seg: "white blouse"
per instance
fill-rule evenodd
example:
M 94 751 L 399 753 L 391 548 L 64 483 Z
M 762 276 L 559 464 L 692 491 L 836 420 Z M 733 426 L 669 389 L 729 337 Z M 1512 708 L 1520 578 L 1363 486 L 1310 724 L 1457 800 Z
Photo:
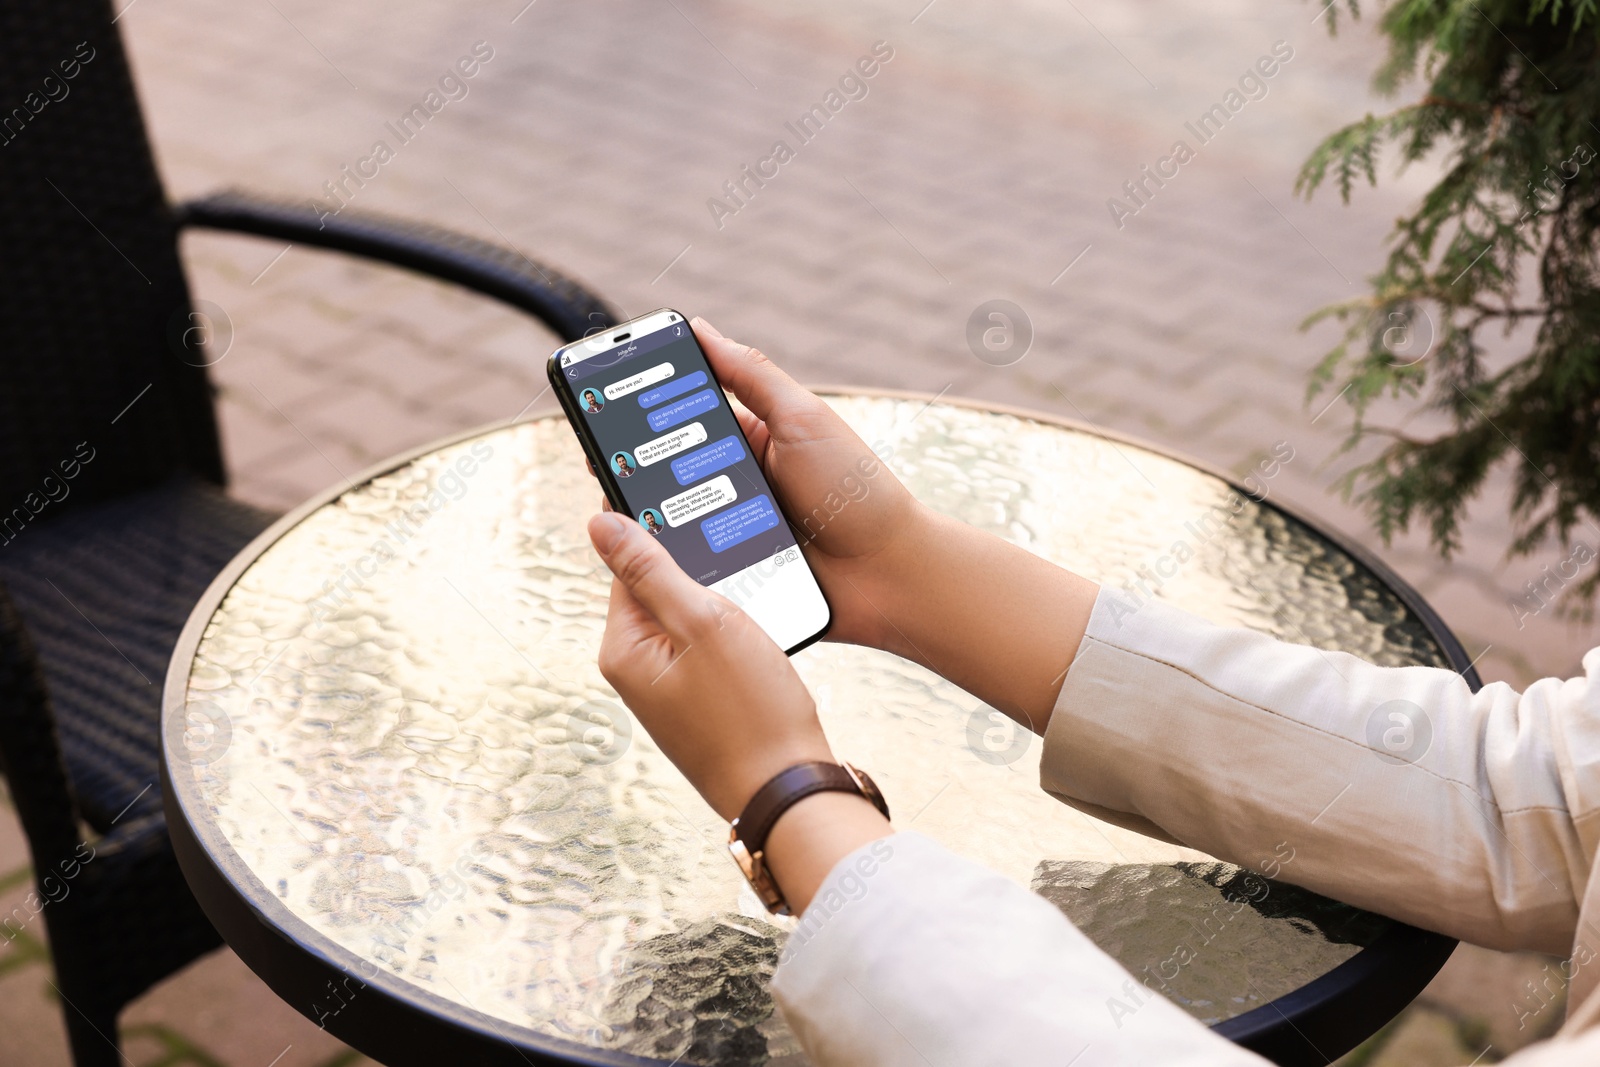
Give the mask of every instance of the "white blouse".
M 1600 648 L 1585 655 L 1583 679 L 1539 681 L 1520 694 L 1499 682 L 1473 694 L 1458 674 L 1436 668 L 1380 668 L 1345 654 L 1284 643 L 1248 630 L 1214 626 L 1156 601 L 1135 608 L 1103 589 L 1045 734 L 1041 781 L 1051 795 L 1100 818 L 1252 868 L 1287 841 L 1295 856 L 1276 876 L 1339 900 L 1475 944 L 1572 955 L 1567 1023 L 1557 1037 L 1503 1061 L 1521 1067 L 1572 1067 L 1600 1063 L 1600 879 L 1593 878 L 1600 831 Z M 831 871 L 786 947 L 771 986 L 778 1004 L 816 1067 L 968 1067 L 972 1065 L 1260 1065 L 1267 1062 L 1225 1040 L 1132 977 L 1045 901 L 1008 879 L 948 852 L 927 837 L 906 831 L 859 849 Z

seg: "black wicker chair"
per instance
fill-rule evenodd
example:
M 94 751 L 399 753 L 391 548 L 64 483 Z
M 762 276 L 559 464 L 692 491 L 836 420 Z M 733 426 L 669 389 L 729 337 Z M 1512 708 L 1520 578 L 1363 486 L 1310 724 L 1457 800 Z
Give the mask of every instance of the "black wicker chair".
M 160 693 L 171 650 L 193 604 L 221 567 L 273 518 L 224 495 L 224 471 L 203 355 L 191 344 L 189 295 L 176 242 L 182 226 L 235 230 L 361 255 L 455 282 L 530 313 L 567 341 L 618 322 L 611 308 L 576 283 L 511 251 L 436 228 L 347 212 L 320 221 L 310 208 L 229 193 L 171 210 L 163 198 L 122 47 L 107 0 L 5 0 L 0 5 L 0 109 L 0 164 L 0 503 L 0 763 L 29 842 L 74 1059 L 80 1065 L 119 1063 L 116 1017 L 126 1002 L 220 942 L 183 882 L 167 838 L 158 777 Z

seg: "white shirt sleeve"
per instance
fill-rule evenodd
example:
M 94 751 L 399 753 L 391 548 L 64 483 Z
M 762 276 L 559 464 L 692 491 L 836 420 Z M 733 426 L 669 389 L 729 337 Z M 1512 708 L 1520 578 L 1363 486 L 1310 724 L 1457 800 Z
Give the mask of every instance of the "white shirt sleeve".
M 792 934 L 771 984 L 775 999 L 814 1067 L 1123 1067 L 1131 1063 L 1169 1067 L 1264 1067 L 1268 1062 L 1220 1037 L 1158 994 L 1141 986 L 1048 903 L 1005 877 L 954 855 L 920 833 L 903 832 L 862 847 L 835 866 Z M 1504 1062 L 1513 1067 L 1589 1067 L 1600 1062 L 1600 1028 L 1591 1028 L 1524 1049 Z
M 1216 1035 L 1159 994 L 1142 986 L 1043 899 L 989 869 L 954 855 L 924 835 L 905 831 L 862 847 L 840 862 L 823 883 L 786 946 L 770 988 L 814 1067 L 1100 1067 L 1104 1065 L 1159 1064 L 1165 1067 L 1260 1067 L 1268 1062 Z
M 1594 683 L 1600 649 L 1586 657 L 1586 679 L 1540 681 L 1521 694 L 1498 682 L 1474 694 L 1458 674 L 1437 668 L 1379 668 L 1349 655 L 1281 642 L 1250 630 L 1215 626 L 1154 600 L 1133 611 L 1114 594 L 1102 591 L 1046 731 L 1040 779 L 1045 789 L 1069 804 L 1250 867 L 1262 855 L 1293 853 L 1274 876 L 1348 903 L 1485 946 L 1570 953 L 1600 829 L 1600 692 Z
M 1275 876 L 1372 910 L 1482 944 L 1568 953 L 1577 927 L 1600 927 L 1591 875 L 1600 829 L 1600 649 L 1585 657 L 1585 679 L 1541 681 L 1521 694 L 1497 683 L 1473 695 L 1459 676 L 1441 669 L 1381 669 L 1346 655 L 1290 645 L 1245 630 L 1216 627 L 1154 601 L 1134 611 L 1103 591 L 1046 732 L 1041 783 L 1055 796 L 1092 814 L 1250 866 L 1262 855 L 1279 859 Z M 908 831 L 862 847 L 833 869 L 786 947 L 771 986 L 777 1002 L 815 1067 L 975 1067 L 981 1065 L 1072 1067 L 1142 1063 L 1187 1067 L 1258 1067 L 1266 1061 L 1224 1040 L 1133 978 L 1043 899 L 996 873 L 954 856 L 926 837 Z M 1509 1058 L 1514 1067 L 1575 1067 L 1600 1061 L 1600 998 L 1590 995 L 1598 966 L 1586 966 L 1572 982 L 1573 1011 L 1561 1036 Z M 1584 962 L 1600 958 L 1580 937 Z

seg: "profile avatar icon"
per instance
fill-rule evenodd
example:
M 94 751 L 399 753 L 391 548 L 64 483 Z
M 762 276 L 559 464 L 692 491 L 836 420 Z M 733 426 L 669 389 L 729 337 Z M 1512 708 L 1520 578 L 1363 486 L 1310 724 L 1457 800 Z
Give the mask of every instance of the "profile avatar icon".
M 593 388 L 583 390 L 581 396 L 586 412 L 590 414 L 600 413 L 604 406 L 604 401 Z
M 664 530 L 661 514 L 654 509 L 645 509 L 639 516 L 639 521 L 652 535 L 659 536 Z
M 617 451 L 611 458 L 611 465 L 614 472 L 620 479 L 630 477 L 637 472 L 637 467 L 633 465 L 633 458 L 626 451 Z

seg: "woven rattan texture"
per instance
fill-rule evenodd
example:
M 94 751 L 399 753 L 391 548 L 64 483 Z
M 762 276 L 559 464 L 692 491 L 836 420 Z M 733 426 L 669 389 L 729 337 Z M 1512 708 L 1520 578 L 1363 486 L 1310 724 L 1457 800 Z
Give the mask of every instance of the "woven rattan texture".
M 180 630 L 209 582 L 244 545 L 271 522 L 272 516 L 232 500 L 197 478 L 180 481 L 84 508 L 33 526 L 0 549 L 0 572 L 38 647 L 56 716 L 62 749 L 79 806 L 87 822 L 103 833 L 123 811 L 126 819 L 160 812 L 158 771 L 160 695 L 169 657 Z
M 221 942 L 182 880 L 160 812 L 116 818 L 107 835 L 88 842 L 80 836 L 42 671 L 32 640 L 4 584 L 0 582 L 0 769 L 6 773 L 32 852 L 36 890 L 26 911 L 41 910 L 49 932 L 56 981 L 64 1002 L 64 1015 L 77 1067 L 110 1067 L 123 1061 L 107 1035 L 116 1035 L 116 1016 L 124 1004 L 162 978 Z M 20 911 L 7 917 L 14 924 Z
M 187 289 L 178 258 L 173 223 L 155 170 L 123 50 L 104 0 L 7 1 L 0 4 L 0 344 L 0 521 L 8 532 L 39 518 L 44 507 L 66 509 L 189 469 L 219 482 L 222 474 L 208 385 L 194 348 Z M 47 476 L 60 480 L 61 466 L 85 440 L 99 456 L 73 483 L 71 497 L 48 505 Z

